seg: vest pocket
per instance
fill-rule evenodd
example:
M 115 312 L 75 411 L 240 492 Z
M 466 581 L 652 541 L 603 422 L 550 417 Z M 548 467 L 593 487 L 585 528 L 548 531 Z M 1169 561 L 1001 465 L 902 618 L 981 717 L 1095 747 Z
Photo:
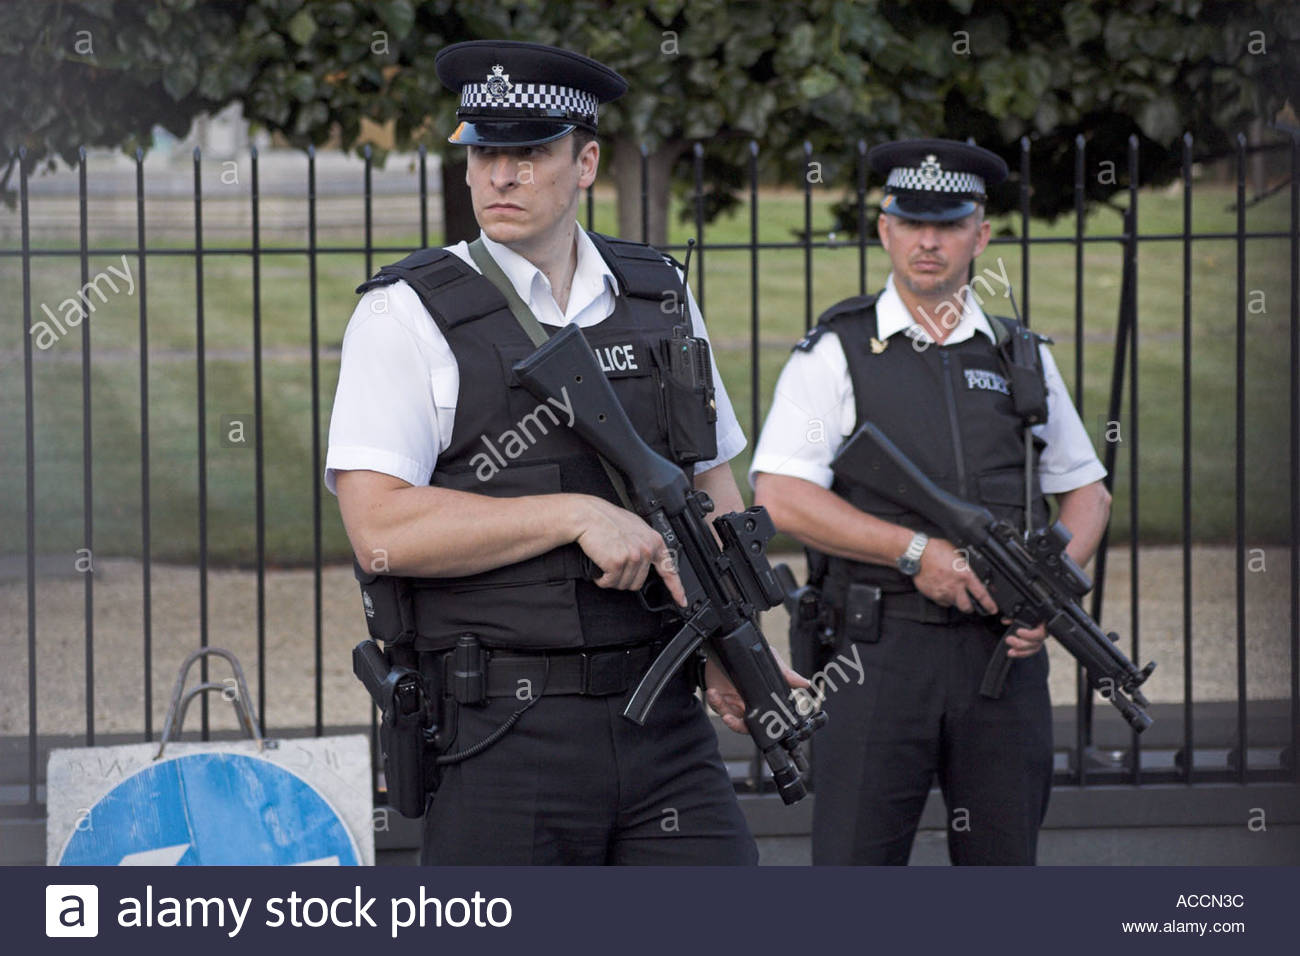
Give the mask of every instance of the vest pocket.
M 660 339 L 655 355 L 660 411 L 665 425 L 670 455 L 678 464 L 687 465 L 702 461 L 710 461 L 717 457 L 716 423 L 717 419 L 715 391 L 707 341 L 696 337 L 676 333 L 672 338 Z
M 979 492 L 979 502 L 985 505 L 998 518 L 1018 526 L 1024 523 L 1024 467 L 999 469 L 977 475 L 977 485 Z M 1049 512 L 1046 502 L 1039 489 L 1037 471 L 1035 469 L 1033 495 L 1033 524 L 1040 527 L 1046 522 Z
M 881 610 L 882 588 L 859 583 L 850 583 L 847 588 L 843 612 L 843 634 L 848 641 L 854 642 L 875 643 L 880 640 L 881 628 Z
M 1023 508 L 1024 496 L 1023 478 L 1024 473 L 1022 468 L 1014 468 L 982 473 L 977 478 L 979 493 L 979 500 L 987 505 L 1019 506 Z

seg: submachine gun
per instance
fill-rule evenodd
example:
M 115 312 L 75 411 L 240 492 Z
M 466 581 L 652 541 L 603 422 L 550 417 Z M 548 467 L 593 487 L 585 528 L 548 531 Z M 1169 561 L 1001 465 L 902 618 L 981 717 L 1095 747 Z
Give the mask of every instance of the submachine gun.
M 571 324 L 513 367 L 517 380 L 538 400 L 561 399 L 566 389 L 575 415 L 570 427 L 625 481 L 630 507 L 663 537 L 683 586 L 687 604 L 652 606 L 643 588 L 641 600 L 651 610 L 673 609 L 684 624 L 655 660 L 628 701 L 623 715 L 640 726 L 671 677 L 706 644 L 745 700 L 745 725 L 771 770 L 779 795 L 789 805 L 807 794 L 804 778 L 809 766 L 800 746 L 826 720 L 823 713 L 802 716 L 771 650 L 757 623 L 758 613 L 781 602 L 784 595 L 764 552 L 774 530 L 770 517 L 761 506 L 716 517 L 711 526 L 705 518 L 715 507 L 705 492 L 694 490 L 681 468 L 649 447 L 638 435 L 601 370 L 590 345 L 579 328 Z M 781 720 L 762 720 L 785 709 Z M 779 734 L 769 733 L 769 726 L 783 728 Z
M 1153 721 L 1143 708 L 1150 705 L 1139 689 L 1156 666 L 1151 662 L 1140 670 L 1117 648 L 1118 634 L 1103 632 L 1077 602 L 1091 587 L 1091 580 L 1063 550 L 1072 536 L 1060 522 L 1024 537 L 1008 523 L 996 519 L 987 509 L 964 501 L 938 487 L 870 421 L 859 428 L 831 462 L 832 470 L 911 510 L 939 526 L 956 547 L 964 550 L 972 571 L 986 585 L 1001 614 L 1024 628 L 1046 623 L 1046 630 L 1085 667 L 1090 685 L 1111 701 L 1135 732 L 1143 732 Z M 1000 642 L 985 674 L 981 694 L 998 697 L 1010 663 L 1005 642 Z

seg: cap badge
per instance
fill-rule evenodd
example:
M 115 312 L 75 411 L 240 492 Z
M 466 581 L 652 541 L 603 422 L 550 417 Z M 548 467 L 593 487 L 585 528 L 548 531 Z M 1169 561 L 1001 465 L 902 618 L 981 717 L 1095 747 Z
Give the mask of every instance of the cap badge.
M 942 172 L 941 167 L 934 154 L 928 154 L 919 168 L 919 172 L 921 180 L 927 187 L 933 187 L 940 179 Z
M 489 97 L 494 104 L 503 103 L 513 86 L 509 81 L 509 75 L 503 73 L 504 67 L 500 64 L 492 66 L 492 72 L 486 77 L 485 88 Z

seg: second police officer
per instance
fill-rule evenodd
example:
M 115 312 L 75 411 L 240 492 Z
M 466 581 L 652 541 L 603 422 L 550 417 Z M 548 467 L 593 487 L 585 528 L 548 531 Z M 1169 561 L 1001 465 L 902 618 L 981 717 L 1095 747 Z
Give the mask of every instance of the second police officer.
M 936 777 L 949 811 L 948 842 L 951 860 L 959 864 L 1032 864 L 1051 786 L 1052 746 L 1044 628 L 1008 631 L 986 589 L 938 530 L 923 518 L 831 473 L 830 462 L 845 439 L 870 420 L 943 489 L 984 506 L 1018 527 L 1025 523 L 1025 420 L 1016 411 L 1010 385 L 1014 321 L 985 315 L 975 293 L 996 290 L 995 269 L 968 287 L 969 267 L 989 242 L 990 225 L 983 215 L 987 188 L 1006 178 L 1006 163 L 985 149 L 949 140 L 910 140 L 879 145 L 868 154 L 873 170 L 887 177 L 877 229 L 893 268 L 882 292 L 833 305 L 794 351 L 783 371 L 751 467 L 756 503 L 767 506 L 776 524 L 809 547 L 811 581 L 821 585 L 837 640 L 835 650 L 861 664 L 862 680 L 835 687 L 823 703 L 829 721 L 815 742 L 814 864 L 906 864 L 927 795 Z M 1047 347 L 1024 350 L 1045 397 L 1047 420 L 1033 426 L 1032 522 L 1040 528 L 1048 517 L 1046 494 L 1056 495 L 1060 519 L 1074 535 L 1067 552 L 1082 566 L 1092 556 L 1107 522 L 1110 498 L 1101 481 L 1104 473 Z M 1001 699 L 984 699 L 978 689 L 991 653 L 1002 639 L 1014 661 Z M 1042 404 L 1043 396 L 1022 395 L 1026 406 Z

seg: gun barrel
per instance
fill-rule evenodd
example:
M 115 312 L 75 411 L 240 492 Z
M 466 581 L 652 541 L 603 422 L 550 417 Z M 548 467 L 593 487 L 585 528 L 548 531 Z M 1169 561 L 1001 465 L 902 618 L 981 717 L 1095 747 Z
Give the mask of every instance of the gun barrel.
M 971 564 L 985 581 L 996 603 L 1024 624 L 1044 623 L 1048 632 L 1084 667 L 1090 682 L 1103 696 L 1111 700 L 1130 724 L 1141 733 L 1152 721 L 1140 708 L 1146 702 L 1136 690 L 1152 669 L 1139 670 L 1078 604 L 1075 592 L 1055 574 L 1049 573 L 1012 536 L 1006 541 L 999 540 L 999 534 L 987 534 L 982 539 L 963 543 L 970 548 Z M 985 685 L 980 690 L 987 696 L 998 696 L 1000 685 L 997 675 L 986 672 Z

